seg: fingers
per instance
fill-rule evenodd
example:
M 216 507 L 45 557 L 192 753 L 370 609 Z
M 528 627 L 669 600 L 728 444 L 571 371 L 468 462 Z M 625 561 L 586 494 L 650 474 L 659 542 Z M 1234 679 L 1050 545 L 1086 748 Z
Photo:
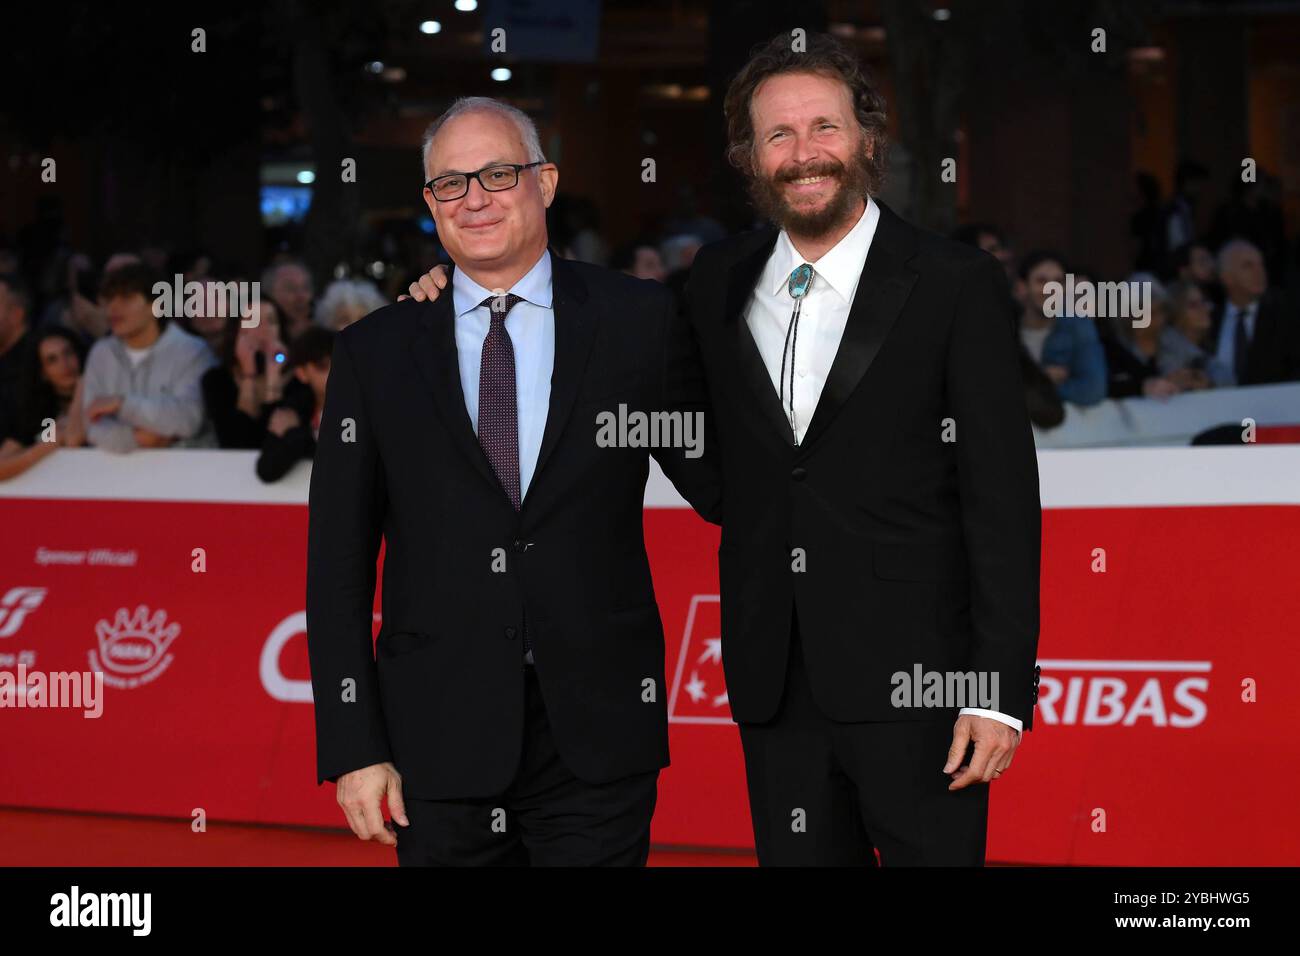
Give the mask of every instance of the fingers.
M 413 282 L 408 286 L 409 297 L 417 301 L 425 301 L 427 297 L 423 290 L 418 282 Z
M 401 779 L 394 773 L 390 774 L 387 795 L 387 799 L 390 816 L 394 821 L 402 826 L 410 826 L 406 815 L 401 788 Z
M 369 838 L 384 845 L 395 846 L 397 841 L 395 835 L 385 826 L 378 798 L 366 802 L 363 808 L 365 823 L 371 835 Z
M 418 280 L 418 286 L 424 294 L 418 298 L 426 298 L 431 301 L 436 300 L 440 293 L 442 287 L 434 279 L 431 275 L 426 274 L 421 276 Z M 445 285 L 446 281 L 444 277 L 441 284 Z
M 950 774 L 957 770 L 964 756 L 970 741 L 970 731 L 968 722 L 960 719 L 954 726 L 953 741 L 949 751 L 947 760 L 942 772 Z
M 441 264 L 430 270 L 429 274 L 433 279 L 438 289 L 445 289 L 449 279 L 449 271 L 446 266 Z
M 969 765 L 963 768 L 961 772 L 954 775 L 954 780 L 949 786 L 949 790 L 958 790 L 977 782 L 987 782 L 991 775 L 991 770 L 989 762 L 994 746 L 991 740 L 985 739 L 976 741 L 974 754 Z

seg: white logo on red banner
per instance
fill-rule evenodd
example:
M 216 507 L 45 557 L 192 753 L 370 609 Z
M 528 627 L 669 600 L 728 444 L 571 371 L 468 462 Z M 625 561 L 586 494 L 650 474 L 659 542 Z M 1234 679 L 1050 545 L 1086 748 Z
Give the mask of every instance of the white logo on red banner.
M 719 595 L 695 595 L 691 601 L 677 666 L 672 683 L 668 708 L 669 723 L 716 724 L 732 724 L 722 663 Z
M 8 638 L 17 633 L 27 615 L 35 611 L 42 603 L 47 591 L 44 587 L 13 587 L 0 600 L 0 638 Z
M 160 609 L 151 614 L 147 606 L 139 605 L 133 613 L 121 607 L 111 621 L 101 619 L 96 625 L 97 650 L 91 650 L 88 655 L 92 671 L 103 671 L 105 684 L 122 689 L 136 688 L 157 679 L 172 663 L 174 655 L 168 650 L 182 628 L 177 622 L 168 623 L 166 612 Z
M 1208 675 L 1213 667 L 1210 661 L 1071 660 L 1040 660 L 1042 670 L 1037 708 L 1042 723 L 1051 725 L 1118 726 L 1130 727 L 1142 723 L 1157 727 L 1190 728 L 1203 724 L 1208 712 L 1205 696 L 1209 687 L 1208 677 L 1191 675 Z

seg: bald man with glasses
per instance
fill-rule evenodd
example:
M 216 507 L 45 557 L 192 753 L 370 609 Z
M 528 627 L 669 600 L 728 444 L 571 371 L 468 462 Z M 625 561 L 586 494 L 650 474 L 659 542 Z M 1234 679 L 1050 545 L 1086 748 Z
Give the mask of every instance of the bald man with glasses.
M 522 112 L 490 99 L 460 100 L 429 129 L 424 142 L 425 199 L 454 266 L 448 291 L 435 302 L 400 301 L 346 328 L 337 337 L 311 484 L 307 617 L 320 781 L 335 781 L 340 805 L 357 837 L 395 846 L 402 865 L 644 865 L 660 769 L 668 763 L 663 634 L 644 544 L 641 506 L 651 453 L 697 511 L 718 516 L 719 487 L 706 433 L 702 447 L 608 447 L 597 439 L 597 416 L 620 409 L 703 414 L 703 390 L 688 336 L 664 287 L 550 254 L 545 219 L 559 173 L 542 155 L 534 126 Z M 382 628 L 372 644 L 375 563 L 381 538 L 385 544 Z M 395 825 L 384 825 L 384 800 Z

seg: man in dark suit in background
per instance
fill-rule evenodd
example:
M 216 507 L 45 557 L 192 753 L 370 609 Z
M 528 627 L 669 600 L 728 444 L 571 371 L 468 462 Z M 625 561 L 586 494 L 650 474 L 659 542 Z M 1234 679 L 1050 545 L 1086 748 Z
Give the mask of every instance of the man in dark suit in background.
M 693 367 L 669 352 L 684 341 L 667 289 L 606 270 L 558 259 L 548 252 L 544 213 L 555 193 L 558 170 L 544 159 L 532 121 L 508 105 L 477 97 L 459 101 L 431 127 L 425 139 L 426 201 L 455 266 L 449 293 L 433 303 L 398 302 L 343 330 L 336 339 L 311 484 L 307 612 L 320 780 L 336 780 L 339 801 L 358 837 L 396 845 L 400 864 L 644 864 L 659 770 L 668 763 L 663 635 L 643 540 L 642 505 L 648 466 L 647 447 L 598 440 L 597 417 L 618 410 L 682 410 L 666 371 Z M 696 430 L 653 452 L 668 475 L 701 513 L 716 512 L 718 490 Z M 382 629 L 371 647 L 375 566 L 381 535 L 385 543 Z M 380 803 L 385 796 L 398 830 L 385 828 Z
M 1211 333 L 1216 356 L 1231 373 L 1236 385 L 1253 385 L 1300 380 L 1300 322 L 1293 308 L 1278 295 L 1269 293 L 1267 268 L 1260 250 L 1246 239 L 1231 239 L 1219 250 L 1219 276 L 1225 292 L 1225 303 L 1216 313 Z
M 733 81 L 726 99 L 730 159 L 747 176 L 756 205 L 776 226 L 707 246 L 697 256 L 687 288 L 687 308 L 703 359 L 722 469 L 724 512 L 720 565 L 723 660 L 732 714 L 740 726 L 759 861 L 765 864 L 871 864 L 873 847 L 885 864 L 979 865 L 984 858 L 989 782 L 1006 772 L 1036 701 L 1040 524 L 1037 471 L 1003 269 L 991 255 L 911 227 L 874 198 L 884 170 L 885 104 L 850 51 L 828 36 L 809 36 L 803 53 L 781 35 L 756 53 Z M 996 700 L 940 697 L 918 708 L 913 693 L 899 694 L 899 676 L 976 674 L 997 690 Z

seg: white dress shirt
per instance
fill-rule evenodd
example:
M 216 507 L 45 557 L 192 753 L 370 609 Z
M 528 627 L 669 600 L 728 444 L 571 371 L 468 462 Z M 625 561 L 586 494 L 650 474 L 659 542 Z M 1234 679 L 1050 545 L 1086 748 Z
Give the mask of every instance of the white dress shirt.
M 528 273 L 506 291 L 522 298 L 506 315 L 505 328 L 512 342 L 514 354 L 519 440 L 520 495 L 526 495 L 538 460 L 548 412 L 555 350 L 554 313 L 552 307 L 552 272 L 549 251 L 544 253 Z M 457 269 L 453 283 L 453 304 L 455 315 L 455 336 L 460 376 L 466 409 L 476 433 L 478 428 L 478 408 L 482 349 L 490 324 L 489 308 L 480 303 L 498 294 L 495 290 L 484 289 L 464 272 Z
M 879 220 L 879 207 L 869 198 L 863 213 L 851 231 L 813 265 L 815 277 L 803 299 L 794 348 L 794 432 L 797 443 L 803 440 L 837 352 L 861 272 Z M 772 381 L 779 394 L 783 350 L 786 354 L 784 410 L 790 418 L 790 348 L 786 340 L 794 303 L 787 286 L 791 273 L 805 261 L 782 229 L 748 304 L 745 319 Z
M 784 352 L 786 385 L 783 409 L 790 418 L 790 364 L 794 364 L 793 429 L 796 442 L 802 442 L 835 359 L 865 262 L 879 222 L 879 208 L 869 197 L 860 219 L 838 243 L 812 264 L 815 275 L 802 303 L 793 358 L 786 338 L 794 303 L 787 287 L 792 271 L 806 262 L 782 229 L 746 307 L 745 319 L 775 389 L 782 391 L 780 383 Z M 959 713 L 992 718 L 1021 731 L 1023 722 L 1006 714 L 978 708 L 962 708 Z

